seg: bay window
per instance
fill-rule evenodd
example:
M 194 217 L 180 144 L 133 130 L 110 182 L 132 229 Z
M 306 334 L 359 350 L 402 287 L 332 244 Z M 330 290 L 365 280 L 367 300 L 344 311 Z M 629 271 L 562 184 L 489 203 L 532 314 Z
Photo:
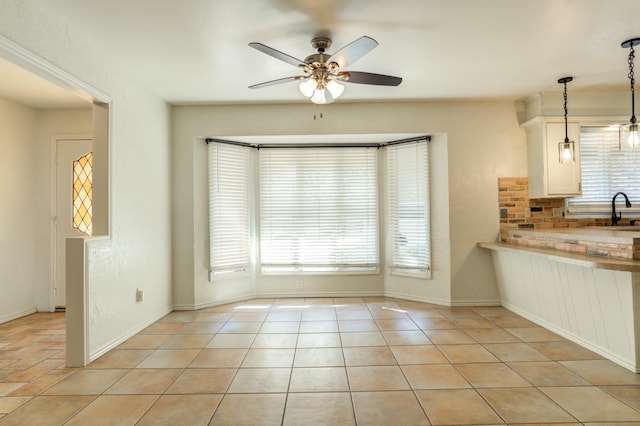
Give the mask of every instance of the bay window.
M 387 155 L 386 209 L 388 222 L 386 239 L 393 242 L 390 256 L 392 273 L 401 273 L 423 278 L 430 277 L 429 189 L 427 137 L 396 142 L 349 146 L 332 145 L 318 146 L 258 145 L 208 139 L 209 184 L 210 270 L 214 278 L 248 270 L 251 264 L 258 264 L 264 274 L 370 274 L 380 272 L 379 190 L 378 165 L 384 149 Z

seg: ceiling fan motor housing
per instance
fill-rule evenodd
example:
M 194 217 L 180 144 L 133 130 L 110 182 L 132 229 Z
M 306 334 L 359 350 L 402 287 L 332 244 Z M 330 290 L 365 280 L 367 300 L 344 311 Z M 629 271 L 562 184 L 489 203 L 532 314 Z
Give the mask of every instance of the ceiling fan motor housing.
M 304 61 L 304 62 L 309 65 L 316 63 L 317 64 L 322 64 L 326 63 L 331 56 L 323 53 L 318 53 L 307 56 Z
M 315 49 L 317 53 L 321 54 L 325 52 L 326 50 L 330 48 L 332 41 L 332 40 L 326 37 L 316 37 L 312 39 L 311 44 L 314 49 Z

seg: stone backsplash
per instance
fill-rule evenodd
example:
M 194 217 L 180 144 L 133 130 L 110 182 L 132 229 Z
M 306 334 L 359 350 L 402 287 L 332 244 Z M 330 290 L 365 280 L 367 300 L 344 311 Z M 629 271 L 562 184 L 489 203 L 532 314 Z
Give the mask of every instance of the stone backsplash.
M 564 198 L 536 199 L 529 199 L 528 178 L 524 177 L 504 177 L 498 179 L 500 222 L 500 229 L 528 228 L 541 229 L 592 226 L 607 226 L 611 224 L 609 218 L 570 219 L 565 217 Z M 623 217 L 619 225 L 629 225 L 632 218 Z
M 498 179 L 500 226 L 501 241 L 513 244 L 524 245 L 531 247 L 545 248 L 584 254 L 588 255 L 618 258 L 640 258 L 640 247 L 636 247 L 632 244 L 606 244 L 587 241 L 536 235 L 527 235 L 527 230 L 550 230 L 556 228 L 576 228 L 588 226 L 608 226 L 612 223 L 609 218 L 572 219 L 565 217 L 565 198 L 549 199 L 529 199 L 528 184 L 528 177 L 506 177 Z M 620 225 L 630 225 L 631 218 L 623 216 Z

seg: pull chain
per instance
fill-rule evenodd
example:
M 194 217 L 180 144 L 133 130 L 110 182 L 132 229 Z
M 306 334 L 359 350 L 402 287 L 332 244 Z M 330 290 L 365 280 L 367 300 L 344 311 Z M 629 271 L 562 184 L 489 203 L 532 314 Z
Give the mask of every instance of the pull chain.
M 317 118 L 321 119 L 323 118 L 323 114 L 321 110 L 319 114 L 316 111 L 320 108 L 322 108 L 317 105 L 318 104 L 314 104 L 314 112 L 313 119 L 316 120 L 317 120 Z

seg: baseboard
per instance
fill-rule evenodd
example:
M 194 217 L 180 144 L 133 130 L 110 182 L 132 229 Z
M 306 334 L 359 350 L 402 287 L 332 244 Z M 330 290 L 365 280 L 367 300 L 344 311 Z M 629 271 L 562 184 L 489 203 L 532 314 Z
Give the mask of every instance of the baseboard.
M 36 313 L 38 311 L 34 308 L 29 310 L 8 314 L 1 317 L 0 318 L 0 324 L 14 320 L 22 317 Z
M 472 307 L 476 306 L 491 307 L 502 306 L 501 300 L 455 300 L 451 302 L 450 306 L 455 307 Z
M 336 298 L 345 297 L 377 297 L 384 296 L 384 293 L 379 291 L 363 292 L 325 292 L 320 291 L 316 292 L 269 292 L 256 294 L 255 298 L 312 298 L 316 297 L 323 298 L 332 297 Z
M 302 298 L 325 297 L 387 297 L 451 307 L 480 306 L 501 306 L 500 300 L 462 300 L 452 301 L 441 299 L 427 297 L 413 296 L 402 293 L 386 292 L 381 291 L 357 292 L 350 291 L 346 292 L 320 292 L 267 292 L 227 299 L 201 303 L 196 305 L 190 304 L 173 304 L 173 310 L 180 311 L 199 310 L 231 303 L 235 303 L 253 299 L 278 298 Z
M 445 299 L 408 295 L 403 293 L 385 292 L 383 296 L 400 299 L 432 304 L 441 306 L 454 307 L 484 306 L 501 306 L 500 300 L 457 300 L 453 301 Z
M 247 296 L 242 296 L 234 298 L 213 301 L 196 304 L 173 304 L 173 310 L 178 311 L 186 311 L 199 310 L 231 303 L 235 303 L 253 299 L 259 297 L 254 295 Z
M 636 373 L 640 373 L 640 368 L 637 368 L 634 363 L 624 359 L 606 349 L 586 340 L 551 323 L 527 311 L 521 309 L 507 302 L 503 302 L 502 306 L 511 311 L 538 325 L 547 329 L 567 339 L 608 359 L 623 367 Z
M 139 325 L 121 337 L 97 350 L 93 353 L 89 354 L 89 363 L 93 362 L 101 356 L 108 352 L 146 328 L 159 320 L 168 314 L 173 311 L 172 307 L 168 307 L 155 314 L 152 318 Z
M 414 296 L 403 293 L 388 292 L 384 292 L 383 296 L 393 298 L 405 300 L 425 303 L 443 306 L 450 306 L 450 301 L 448 300 L 428 297 Z

